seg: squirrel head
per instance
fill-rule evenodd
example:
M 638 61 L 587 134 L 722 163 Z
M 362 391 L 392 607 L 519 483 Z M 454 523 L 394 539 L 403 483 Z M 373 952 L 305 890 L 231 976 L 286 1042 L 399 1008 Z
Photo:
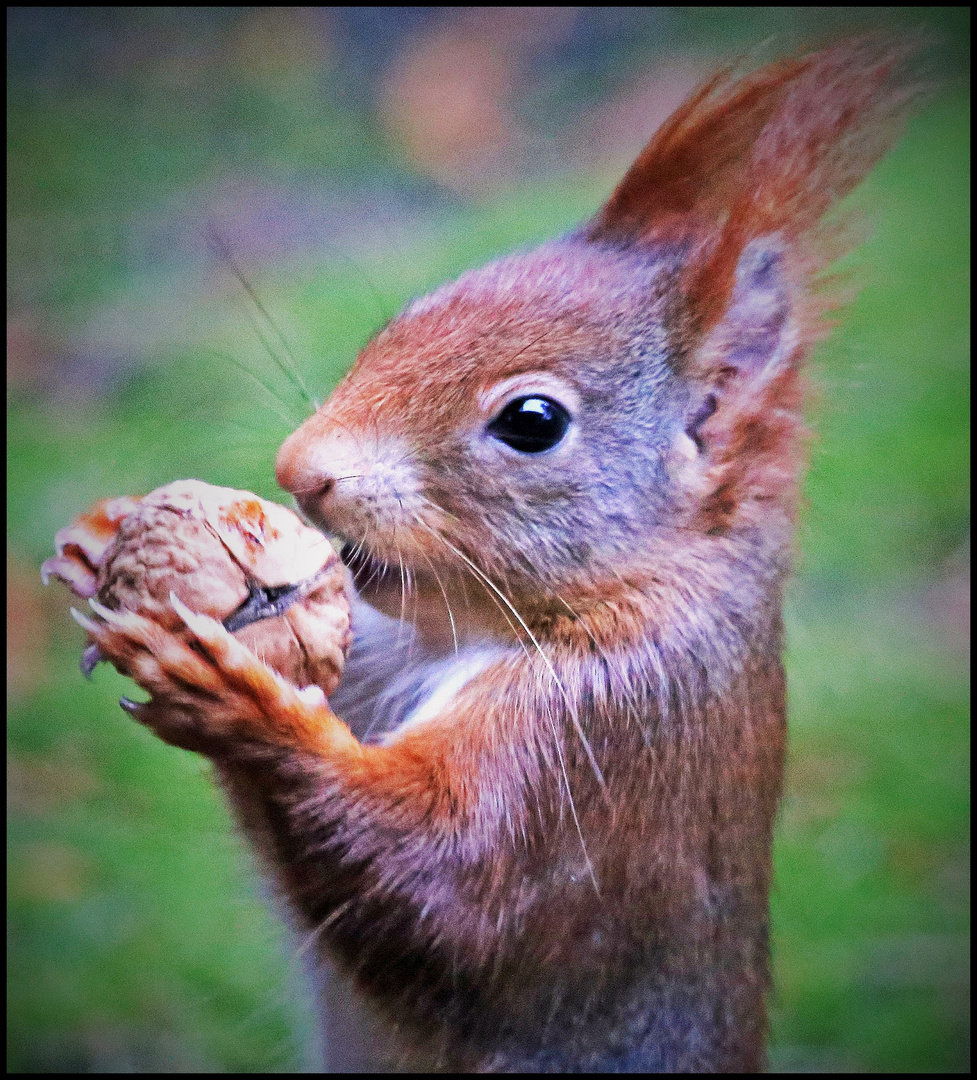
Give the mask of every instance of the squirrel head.
M 542 608 L 651 577 L 674 546 L 734 540 L 781 549 L 788 547 L 801 462 L 802 358 L 817 334 L 819 309 L 811 279 L 833 255 L 818 224 L 827 209 L 854 186 L 893 142 L 909 92 L 893 89 L 893 72 L 909 50 L 872 36 L 775 64 L 739 81 L 720 71 L 661 127 L 594 220 L 564 238 L 466 274 L 410 305 L 369 343 L 329 401 L 284 443 L 277 460 L 277 477 L 313 522 L 347 540 L 345 556 L 365 597 L 389 613 L 410 618 L 420 608 L 464 596 L 463 610 L 489 612 L 518 597 L 520 608 Z

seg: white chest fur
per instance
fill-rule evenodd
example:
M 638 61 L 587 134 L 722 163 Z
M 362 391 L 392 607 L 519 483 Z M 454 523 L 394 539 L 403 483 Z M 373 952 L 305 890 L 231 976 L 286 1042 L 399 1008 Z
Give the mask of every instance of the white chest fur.
M 415 726 L 439 715 L 462 688 L 494 661 L 500 658 L 503 650 L 496 646 L 469 646 L 461 649 L 447 659 L 428 664 L 421 673 L 425 695 L 400 724 L 397 730 L 402 730 L 408 726 Z
M 354 640 L 340 686 L 330 701 L 331 706 L 360 739 L 375 741 L 408 725 L 413 727 L 438 715 L 463 687 L 495 661 L 506 655 L 507 646 L 489 642 L 468 643 L 446 652 L 434 652 L 422 643 L 410 625 L 384 615 L 361 601 L 356 601 L 353 612 Z

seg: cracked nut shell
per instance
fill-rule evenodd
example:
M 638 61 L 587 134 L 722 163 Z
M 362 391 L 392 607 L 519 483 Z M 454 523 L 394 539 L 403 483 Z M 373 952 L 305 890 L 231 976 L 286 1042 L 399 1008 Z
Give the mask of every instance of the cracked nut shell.
M 298 687 L 318 685 L 328 697 L 338 684 L 351 638 L 349 601 L 346 592 L 347 572 L 326 537 L 303 524 L 292 511 L 246 492 L 184 479 L 151 491 L 122 521 L 97 570 L 97 600 L 112 610 L 126 609 L 146 615 L 172 631 L 186 630 L 170 604 L 170 590 L 193 610 L 223 621 L 247 603 L 267 595 L 281 597 L 277 607 L 286 609 L 234 630 L 234 636 L 276 671 Z

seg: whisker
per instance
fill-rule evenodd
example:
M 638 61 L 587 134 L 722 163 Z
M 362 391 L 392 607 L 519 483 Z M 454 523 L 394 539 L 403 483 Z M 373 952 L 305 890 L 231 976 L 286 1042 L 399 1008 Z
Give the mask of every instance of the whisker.
M 394 541 L 400 573 L 401 585 L 401 598 L 400 625 L 398 629 L 398 638 L 397 642 L 399 646 L 404 628 L 406 624 L 406 583 L 404 565 L 401 550 L 396 538 L 396 531 L 395 529 Z
M 576 621 L 577 625 L 582 627 L 597 651 L 606 663 L 608 675 L 612 676 L 617 669 L 617 665 L 603 647 L 589 627 L 579 614 L 561 595 L 551 588 L 547 587 L 547 591 L 560 603 L 566 608 Z M 637 696 L 633 696 L 633 688 L 628 680 L 624 678 L 622 688 L 626 704 L 631 706 L 634 717 L 640 723 L 641 713 Z
M 375 580 L 382 579 L 388 567 L 386 563 L 375 562 L 373 569 L 366 582 L 360 586 L 360 591 L 366 590 Z M 354 558 L 359 556 L 363 550 L 368 548 L 368 536 L 365 532 L 363 537 L 355 543 L 353 551 Z
M 515 608 L 508 599 L 486 575 L 465 555 L 445 538 L 429 527 L 422 519 L 418 518 L 418 524 L 452 551 L 469 566 L 472 572 L 488 586 L 511 611 L 534 646 L 564 699 L 575 729 L 600 785 L 606 794 L 606 783 L 577 717 L 576 711 L 551 662 L 542 649 L 539 643 Z M 592 883 L 599 896 L 600 891 L 584 839 L 571 788 L 558 732 L 552 716 L 547 713 L 554 740 L 554 744 L 569 802 L 571 812 Z
M 411 621 L 412 624 L 416 624 L 419 599 L 419 594 L 414 579 L 414 573 L 410 565 L 406 563 L 405 568 L 408 598 L 413 599 L 414 606 Z
M 515 616 L 523 630 L 529 638 L 549 671 L 555 683 L 560 690 L 591 765 L 600 784 L 606 791 L 606 785 L 601 771 L 585 734 L 580 726 L 575 707 L 570 697 L 563 686 L 551 662 L 521 616 L 505 595 L 467 556 L 443 537 L 432 530 L 422 519 L 418 519 L 420 524 L 434 535 L 468 565 L 472 571 L 492 589 Z
M 341 904 L 314 927 L 304 935 L 304 940 L 293 951 L 293 959 L 298 960 L 307 954 L 323 933 L 331 924 L 339 919 L 352 905 L 354 901 L 350 899 Z
M 508 364 L 522 356 L 525 352 L 544 338 L 551 332 L 552 327 L 548 327 L 536 337 L 531 340 L 514 354 L 506 359 L 506 363 Z
M 301 487 L 290 489 L 291 494 L 296 495 L 308 494 L 320 490 L 322 486 L 321 483 L 305 487 Z M 346 480 L 355 479 L 359 479 L 362 474 L 350 474 L 336 478 L 332 478 L 336 483 Z
M 502 604 L 498 598 L 472 571 L 470 566 L 463 562 L 462 567 L 468 574 L 470 578 L 478 583 L 497 607 L 505 619 L 517 642 L 523 650 L 527 658 L 531 658 L 533 654 L 519 634 L 517 624 L 513 622 L 506 607 Z M 430 531 L 429 525 L 414 516 L 422 527 Z M 439 542 L 446 543 L 440 535 L 432 533 Z
M 232 355 L 219 350 L 207 349 L 200 354 L 206 356 L 208 355 L 225 362 L 237 368 L 249 377 L 256 383 L 275 401 L 285 409 L 289 408 L 289 402 L 274 389 L 273 385 L 266 381 L 261 377 L 246 364 L 238 360 Z M 288 428 L 294 428 L 296 419 L 277 409 L 273 410 Z
M 436 581 L 443 596 L 448 619 L 451 629 L 455 656 L 457 657 L 459 650 L 455 621 L 453 615 L 446 591 L 439 575 L 433 563 L 426 553 L 421 552 L 423 557 L 427 563 Z
M 378 563 L 374 568 L 369 577 L 362 587 L 363 589 L 367 589 L 375 581 L 382 580 L 386 572 L 387 568 L 386 564 L 382 565 Z
M 213 224 L 208 231 L 208 242 L 212 252 L 225 263 L 283 346 L 286 358 L 292 363 L 290 368 L 271 347 L 252 318 L 252 322 L 260 340 L 284 375 L 312 408 L 317 408 L 316 404 L 299 372 L 299 366 L 293 351 L 285 335 L 237 264 L 226 241 Z
M 438 504 L 418 493 L 415 497 L 439 513 L 454 521 L 458 521 L 457 516 L 446 510 Z

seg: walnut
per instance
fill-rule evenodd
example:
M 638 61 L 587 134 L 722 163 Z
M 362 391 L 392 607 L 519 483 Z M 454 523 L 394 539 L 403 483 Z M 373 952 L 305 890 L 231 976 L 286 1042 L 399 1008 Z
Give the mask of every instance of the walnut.
M 174 632 L 183 626 L 170 601 L 171 590 L 189 608 L 217 619 L 263 661 L 298 687 L 318 685 L 328 697 L 338 685 L 351 636 L 345 569 L 326 537 L 303 524 L 292 511 L 249 493 L 186 479 L 162 486 L 132 505 L 95 565 L 94 591 L 98 601 L 108 608 L 130 610 L 151 618 Z M 60 545 L 58 558 L 50 561 L 50 572 L 71 584 L 66 555 Z

